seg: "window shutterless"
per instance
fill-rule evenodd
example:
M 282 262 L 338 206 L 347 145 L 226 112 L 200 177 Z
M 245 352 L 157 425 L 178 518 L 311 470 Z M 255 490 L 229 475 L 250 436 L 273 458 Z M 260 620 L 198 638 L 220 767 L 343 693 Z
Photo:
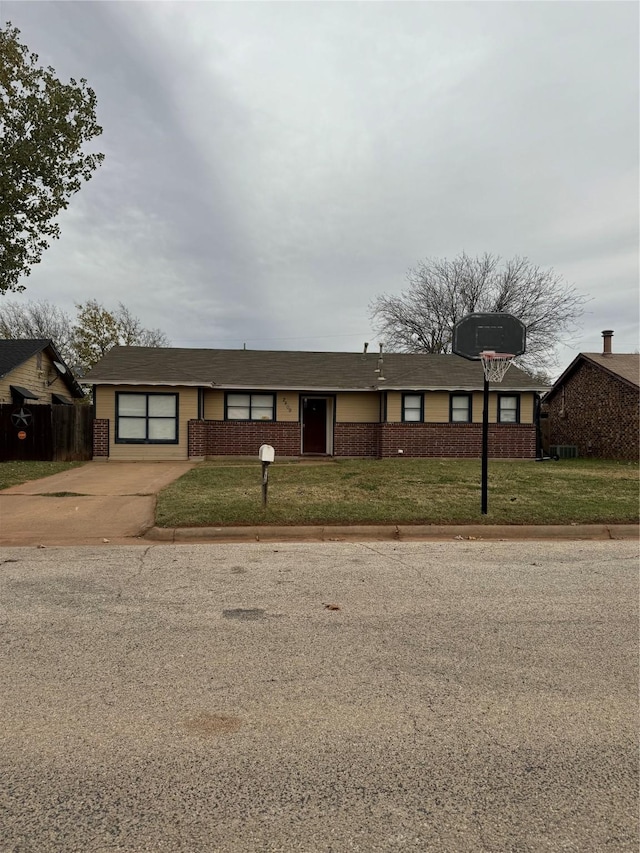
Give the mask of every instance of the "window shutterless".
M 266 394 L 256 393 L 227 393 L 225 399 L 225 420 L 274 420 L 275 410 L 275 395 L 271 393 Z
M 520 423 L 520 395 L 513 395 L 499 394 L 498 399 L 498 423 Z
M 116 443 L 178 443 L 178 394 L 146 393 L 132 393 L 118 392 L 116 396 Z
M 402 422 L 422 422 L 424 419 L 424 399 L 422 394 L 403 394 L 402 399 Z
M 450 395 L 450 422 L 463 423 L 469 423 L 472 419 L 472 394 L 460 393 Z

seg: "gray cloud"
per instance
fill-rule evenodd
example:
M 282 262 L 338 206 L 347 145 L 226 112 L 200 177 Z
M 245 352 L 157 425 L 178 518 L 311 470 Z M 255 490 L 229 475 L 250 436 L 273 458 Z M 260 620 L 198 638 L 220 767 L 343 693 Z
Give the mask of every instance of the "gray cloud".
M 551 266 L 591 299 L 575 345 L 588 350 L 599 349 L 601 328 L 614 327 L 618 352 L 638 347 L 638 9 L 633 3 L 543 3 L 32 3 L 5 2 L 2 13 L 22 30 L 24 41 L 63 76 L 86 76 L 97 92 L 107 161 L 61 219 L 62 237 L 30 277 L 25 298 L 52 298 L 64 306 L 89 297 L 127 304 L 147 325 L 162 327 L 176 344 L 349 350 L 373 339 L 366 306 L 377 293 L 402 290 L 407 269 L 425 257 L 489 251 L 506 256 L 522 253 L 541 266 Z M 573 356 L 573 347 L 560 348 L 561 364 Z

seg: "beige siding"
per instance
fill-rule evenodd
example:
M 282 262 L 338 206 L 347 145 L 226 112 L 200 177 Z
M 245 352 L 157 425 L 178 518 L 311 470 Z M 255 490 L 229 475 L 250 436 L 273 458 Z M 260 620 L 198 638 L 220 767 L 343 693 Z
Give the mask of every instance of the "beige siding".
M 444 424 L 449 423 L 449 401 L 451 395 L 449 391 L 426 391 L 424 397 L 424 419 L 426 423 L 435 424 Z M 387 422 L 392 423 L 399 423 L 402 419 L 402 391 L 391 391 L 387 396 Z M 483 395 L 481 391 L 472 393 L 473 422 L 482 423 L 482 415 Z M 493 393 L 489 398 L 489 420 L 496 421 L 497 402 L 496 397 Z
M 204 391 L 204 420 L 224 420 L 224 391 Z
M 386 420 L 389 423 L 394 423 L 402 421 L 402 393 L 393 391 L 387 393 Z
M 483 417 L 483 392 L 477 391 L 472 393 L 472 421 L 475 423 L 482 423 Z M 489 403 L 489 422 L 496 422 L 496 400 L 494 394 L 490 394 Z
M 404 393 L 420 396 L 421 392 L 417 391 L 409 391 L 407 392 L 388 392 L 387 397 L 386 422 L 391 423 L 397 423 L 402 422 L 403 406 L 403 399 Z M 429 420 L 426 408 L 428 398 L 428 394 L 422 392 L 423 404 L 425 408 L 425 420 Z
M 376 392 L 339 392 L 336 396 L 336 422 L 343 423 L 371 423 L 380 421 L 380 394 Z
M 445 423 L 449 421 L 449 406 L 450 396 L 449 392 L 437 391 L 433 391 L 425 393 L 425 421 L 429 423 Z
M 450 392 L 442 391 L 425 392 L 425 421 L 429 423 L 449 423 L 450 409 Z M 401 421 L 401 402 L 402 396 L 398 391 L 388 394 L 387 418 L 388 422 Z M 534 409 L 534 393 L 524 391 L 521 395 L 521 423 L 533 423 Z M 483 392 L 477 391 L 472 393 L 472 415 L 474 423 L 481 423 L 483 410 Z M 498 392 L 491 391 L 489 398 L 489 421 L 494 424 L 497 420 L 497 398 Z
M 53 366 L 52 360 L 46 353 L 42 352 L 33 356 L 6 376 L 0 379 L 0 403 L 12 403 L 10 385 L 20 386 L 38 395 L 38 400 L 29 400 L 29 405 L 48 404 L 52 403 L 52 394 L 59 394 L 70 401 L 74 399 L 70 393 L 65 382 Z M 51 386 L 46 385 L 51 381 Z
M 299 419 L 299 394 L 296 392 L 278 392 L 276 399 L 276 420 L 280 422 L 297 422 Z
M 114 460 L 140 461 L 145 460 L 181 460 L 188 458 L 188 433 L 187 422 L 198 417 L 198 389 L 160 386 L 99 386 L 96 390 L 96 418 L 109 420 L 109 457 Z M 115 444 L 116 425 L 115 420 L 116 392 L 143 393 L 149 392 L 164 393 L 179 393 L 179 443 L 166 445 L 158 444 Z
M 276 395 L 276 420 L 282 422 L 297 422 L 299 419 L 299 394 L 296 392 L 278 392 Z M 224 413 L 225 391 L 205 391 L 204 398 L 204 416 L 205 420 L 224 420 Z
M 534 396 L 532 392 L 522 392 L 520 395 L 520 423 L 533 423 L 534 405 Z M 473 423 L 481 423 L 483 415 L 483 392 L 474 392 L 472 404 L 473 408 Z M 497 423 L 498 397 L 499 391 L 490 391 L 489 398 L 489 423 Z M 519 392 L 511 392 L 515 395 Z
M 520 410 L 520 423 L 534 423 L 534 393 L 521 393 Z
M 527 424 L 533 423 L 534 415 L 534 396 L 533 392 L 520 392 L 520 423 Z M 496 423 L 498 416 L 498 397 L 499 391 L 491 391 L 489 395 L 489 423 Z M 483 400 L 483 393 L 475 393 L 473 403 L 473 418 L 474 422 L 482 422 Z M 518 392 L 513 392 L 505 391 L 505 395 L 510 393 L 517 396 Z

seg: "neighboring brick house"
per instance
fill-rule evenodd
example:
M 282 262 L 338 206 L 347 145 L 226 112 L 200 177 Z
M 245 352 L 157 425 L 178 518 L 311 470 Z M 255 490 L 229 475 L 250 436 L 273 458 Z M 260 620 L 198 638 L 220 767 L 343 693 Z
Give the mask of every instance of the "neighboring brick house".
M 340 457 L 481 457 L 483 374 L 481 364 L 452 355 L 311 352 L 114 347 L 82 380 L 94 385 L 94 459 L 122 460 L 201 459 L 224 456 L 256 456 L 261 443 L 273 444 L 279 458 L 320 455 Z M 492 385 L 489 402 L 489 455 L 504 458 L 533 458 L 536 454 L 536 418 L 540 394 L 548 388 L 513 365 L 501 385 Z
M 579 456 L 586 457 L 630 460 L 639 460 L 640 354 L 614 354 L 611 347 L 612 331 L 606 329 L 603 333 L 603 353 L 580 353 L 558 379 L 543 400 L 543 409 L 548 417 L 549 446 L 575 446 Z

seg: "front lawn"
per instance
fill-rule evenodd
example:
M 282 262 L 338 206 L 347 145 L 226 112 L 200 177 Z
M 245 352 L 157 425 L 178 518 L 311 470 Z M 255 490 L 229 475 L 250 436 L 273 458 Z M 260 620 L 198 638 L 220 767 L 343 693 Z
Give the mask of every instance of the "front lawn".
M 34 461 L 13 461 L 0 463 L 0 490 L 29 481 L 59 473 L 84 464 L 80 462 L 56 462 Z
M 277 463 L 270 467 L 268 509 L 261 508 L 261 471 L 260 462 L 228 465 L 224 462 L 203 462 L 161 492 L 158 499 L 156 521 L 162 527 L 268 524 L 487 523 L 532 524 L 607 523 L 638 523 L 638 467 L 636 463 L 577 460 L 539 462 L 489 460 L 488 516 L 480 515 L 480 460 L 379 460 L 343 460 L 314 465 Z

